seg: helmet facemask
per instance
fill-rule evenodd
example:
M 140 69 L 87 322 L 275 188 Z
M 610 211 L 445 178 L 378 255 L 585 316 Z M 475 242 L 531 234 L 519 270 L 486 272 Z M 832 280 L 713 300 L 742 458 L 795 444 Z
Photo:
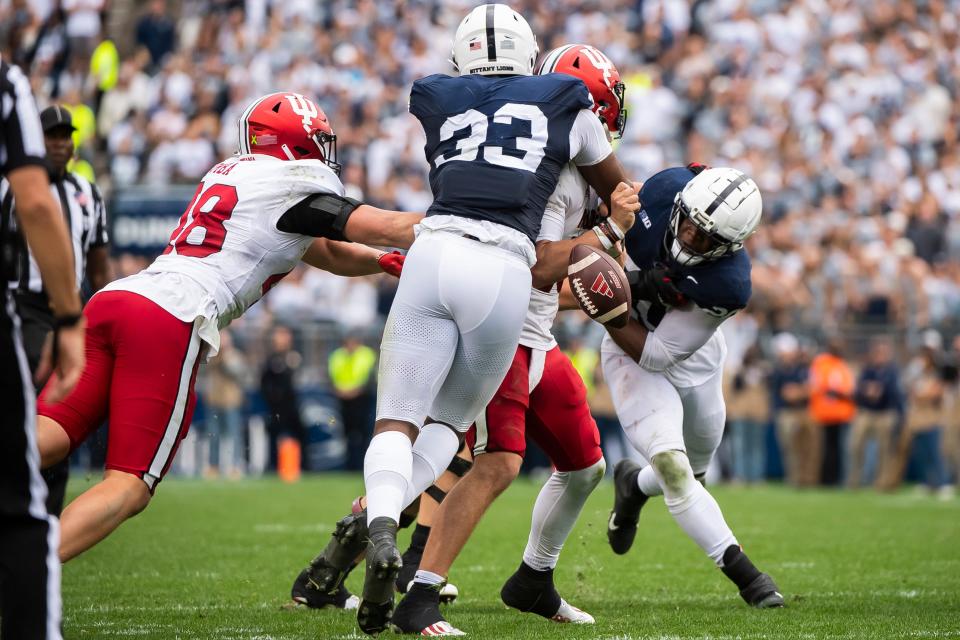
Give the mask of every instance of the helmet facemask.
M 719 234 L 708 229 L 712 220 L 705 214 L 699 211 L 692 212 L 682 198 L 682 193 L 678 192 L 675 197 L 668 226 L 664 238 L 664 246 L 667 253 L 681 266 L 693 266 L 703 262 L 715 260 L 742 249 L 743 243 L 725 238 Z M 709 238 L 712 246 L 706 251 L 699 251 L 683 243 L 680 238 L 680 228 L 685 220 L 689 220 L 698 230 L 702 234 Z
M 338 162 L 337 141 L 337 136 L 331 132 L 318 130 L 313 133 L 312 138 L 319 148 L 323 157 L 322 161 L 338 176 L 341 174 L 342 165 Z
M 625 95 L 625 86 L 623 82 L 617 81 L 612 88 L 612 91 L 617 100 L 619 107 L 618 115 L 612 124 L 616 130 L 616 134 L 612 136 L 614 140 L 622 138 L 625 128 L 627 120 L 627 110 L 624 105 Z M 611 105 L 604 105 L 604 109 L 609 109 Z

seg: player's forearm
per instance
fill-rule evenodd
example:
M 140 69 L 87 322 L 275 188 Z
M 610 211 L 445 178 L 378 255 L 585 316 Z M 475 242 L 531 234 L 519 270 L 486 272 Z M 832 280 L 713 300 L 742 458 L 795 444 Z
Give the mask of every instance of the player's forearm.
M 586 244 L 601 251 L 605 250 L 596 233 L 592 231 L 587 231 L 577 237 L 569 240 L 545 241 L 538 243 L 536 249 L 537 261 L 531 269 L 533 280 L 533 288 L 544 289 L 563 279 L 567 274 L 571 250 L 577 245 Z
M 619 183 L 624 182 L 631 184 L 622 165 L 614 153 L 610 153 L 605 159 L 594 165 L 578 167 L 579 172 L 609 208 L 611 195 Z
M 310 246 L 302 259 L 307 264 L 334 274 L 344 276 L 359 276 L 380 273 L 382 269 L 378 261 L 383 252 L 361 244 L 340 242 L 323 239 L 317 239 Z
M 361 205 L 350 215 L 344 230 L 344 234 L 350 241 L 379 246 L 392 247 L 403 249 L 409 248 L 414 239 L 413 226 L 419 222 L 424 217 L 422 213 L 403 212 L 384 210 L 368 205 Z
M 43 282 L 56 315 L 70 315 L 80 313 L 81 305 L 78 291 L 76 286 L 73 253 L 63 216 L 50 194 L 48 181 L 43 169 L 30 166 L 13 171 L 8 178 L 17 203 L 17 219 L 40 271 Z
M 98 291 L 108 284 L 113 280 L 113 275 L 112 266 L 109 259 L 109 250 L 107 246 L 102 246 L 91 249 L 87 255 L 87 278 L 94 293 Z
M 639 362 L 643 353 L 647 337 L 649 333 L 647 329 L 635 319 L 630 318 L 626 326 L 621 329 L 617 329 L 610 327 L 606 327 L 608 333 L 615 343 L 633 360 Z

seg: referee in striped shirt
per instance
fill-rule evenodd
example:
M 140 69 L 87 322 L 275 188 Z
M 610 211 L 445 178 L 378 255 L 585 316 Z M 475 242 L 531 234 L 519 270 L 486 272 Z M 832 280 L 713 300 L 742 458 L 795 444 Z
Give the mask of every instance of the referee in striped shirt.
M 85 277 L 93 294 L 111 280 L 107 226 L 103 200 L 98 188 L 86 179 L 66 169 L 74 154 L 73 134 L 75 130 L 70 111 L 55 104 L 41 112 L 40 121 L 43 132 L 51 194 L 63 215 L 71 239 L 77 287 L 82 287 Z M 38 390 L 47 382 L 38 370 L 44 347 L 54 329 L 54 319 L 42 277 L 35 259 L 24 244 L 20 248 L 16 259 L 18 277 L 10 282 L 17 304 L 20 318 L 23 343 L 30 369 Z M 58 517 L 62 511 L 69 469 L 69 460 L 65 460 L 41 472 L 48 486 L 47 510 Z M 8 223 L 15 228 L 17 204 L 6 178 L 0 181 L 0 225 Z
M 0 637 L 4 640 L 60 640 L 60 577 L 58 521 L 48 514 L 45 506 L 46 488 L 39 474 L 36 441 L 35 392 L 21 342 L 20 324 L 12 294 L 5 286 L 0 287 L 0 585 Z M 48 394 L 55 402 L 72 390 L 84 367 L 84 323 L 72 265 L 73 256 L 64 220 L 49 190 L 49 182 L 44 164 L 45 151 L 41 127 L 28 80 L 21 70 L 0 59 L 0 177 L 5 177 L 18 203 L 17 220 L 20 232 L 0 224 L 0 284 L 9 281 L 16 272 L 16 257 L 22 233 L 32 250 L 44 280 L 55 316 L 54 356 L 50 359 L 57 376 Z

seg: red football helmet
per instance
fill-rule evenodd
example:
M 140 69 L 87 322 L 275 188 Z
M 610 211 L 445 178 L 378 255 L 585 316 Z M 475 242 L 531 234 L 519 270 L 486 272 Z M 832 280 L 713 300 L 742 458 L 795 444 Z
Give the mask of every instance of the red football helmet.
M 627 114 L 624 104 L 625 86 L 616 67 L 604 53 L 592 46 L 577 44 L 570 44 L 554 49 L 546 54 L 534 72 L 538 74 L 563 73 L 580 78 L 586 85 L 594 100 L 593 110 L 606 125 L 616 139 L 622 137 L 626 122 Z
M 341 165 L 337 162 L 336 137 L 324 111 L 309 98 L 295 93 L 279 92 L 266 95 L 252 102 L 244 112 L 239 121 L 239 152 L 269 155 L 284 160 L 295 160 L 312 159 L 321 160 L 339 175 Z

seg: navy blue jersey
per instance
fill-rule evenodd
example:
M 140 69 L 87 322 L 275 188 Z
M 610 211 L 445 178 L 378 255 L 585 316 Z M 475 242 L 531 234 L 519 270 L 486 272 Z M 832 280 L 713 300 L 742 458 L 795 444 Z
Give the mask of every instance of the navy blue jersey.
M 478 75 L 455 77 L 437 74 L 415 81 L 411 92 L 410 112 L 420 120 L 427 138 L 425 153 L 431 167 L 429 177 L 434 200 L 425 215 L 452 215 L 494 222 L 518 230 L 534 241 L 538 234 L 546 202 L 556 187 L 561 170 L 570 160 L 569 136 L 578 112 L 593 103 L 582 80 L 563 74 L 533 76 L 487 77 Z
M 675 284 L 682 293 L 699 307 L 712 314 L 723 317 L 745 307 L 751 295 L 751 263 L 745 249 L 712 261 L 705 261 L 693 266 L 681 265 L 674 260 L 665 246 L 664 238 L 667 230 L 675 197 L 696 174 L 683 166 L 664 170 L 654 175 L 644 183 L 639 195 L 642 208 L 633 227 L 626 234 L 625 247 L 630 259 L 642 270 L 653 268 L 657 264 L 667 265 L 676 273 Z M 667 309 L 655 302 L 647 312 L 646 319 L 654 327 L 658 325 Z

